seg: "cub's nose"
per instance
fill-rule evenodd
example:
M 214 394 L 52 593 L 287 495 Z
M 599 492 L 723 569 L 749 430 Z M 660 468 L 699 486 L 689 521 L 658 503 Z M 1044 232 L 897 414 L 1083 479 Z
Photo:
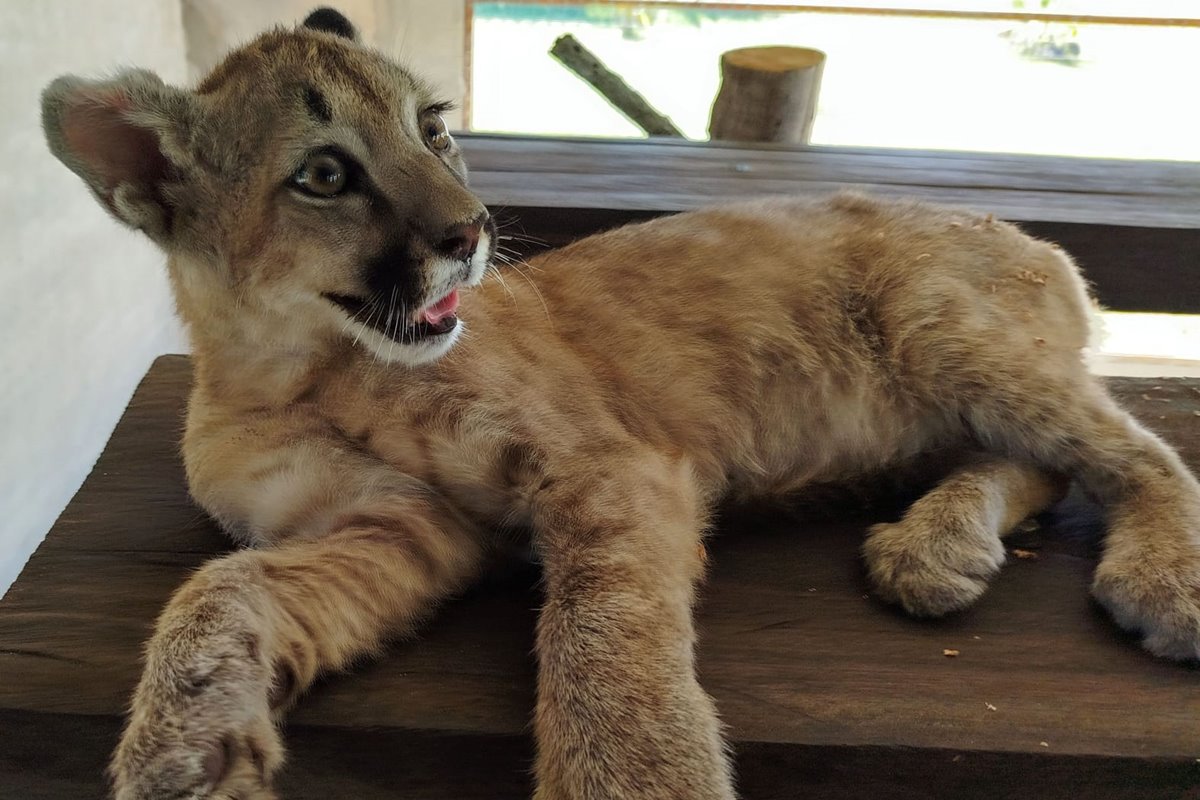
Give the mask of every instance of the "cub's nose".
M 466 224 L 455 226 L 445 232 L 442 241 L 438 244 L 437 249 L 440 254 L 455 260 L 468 260 L 475 254 L 488 215 L 484 214 L 474 221 Z

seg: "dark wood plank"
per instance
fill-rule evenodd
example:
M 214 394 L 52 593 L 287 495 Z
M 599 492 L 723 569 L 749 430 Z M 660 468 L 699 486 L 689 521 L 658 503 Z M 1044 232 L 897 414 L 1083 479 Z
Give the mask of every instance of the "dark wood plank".
M 1022 190 L 1148 196 L 1172 195 L 1193 200 L 1200 194 L 1200 165 L 1192 162 L 1144 161 L 969 152 L 816 146 L 801 147 L 767 143 L 699 142 L 663 139 L 639 140 L 578 139 L 457 133 L 473 171 L 492 173 L 606 174 L 611 173 L 674 176 L 698 175 L 743 177 L 747 182 L 765 176 L 802 180 Z M 574 205 L 590 206 L 589 198 L 576 198 Z
M 980 205 L 1008 219 L 1161 227 L 1200 228 L 1200 164 L 971 153 L 814 147 L 798 148 L 775 145 L 686 142 L 663 140 L 608 141 L 469 135 L 462 138 L 474 185 L 487 201 L 517 205 L 675 211 L 711 204 L 714 198 L 820 191 L 853 185 L 886 194 L 913 194 L 937 201 Z
M 1073 256 L 1092 285 L 1095 296 L 1104 307 L 1116 310 L 1200 314 L 1200 258 L 1200 227 L 1190 229 L 1134 227 L 1126 225 L 1091 225 L 1076 223 L 1041 222 L 1020 222 L 1023 229 L 1034 236 L 1057 243 Z
M 975 609 L 936 623 L 912 620 L 871 599 L 856 554 L 864 529 L 879 516 L 848 511 L 832 519 L 741 509 L 727 512 L 712 547 L 714 565 L 700 605 L 700 671 L 728 723 L 746 798 L 839 798 L 1012 797 L 1177 798 L 1200 785 L 1200 695 L 1197 670 L 1151 659 L 1120 633 L 1086 597 L 1097 527 L 1069 504 L 1018 543 L 1041 553 L 1037 561 L 1014 560 Z M 97 467 L 0 606 L 0 797 L 71 798 L 103 796 L 102 766 L 115 743 L 123 709 L 138 675 L 140 647 L 162 602 L 196 565 L 228 545 L 187 499 L 175 449 L 190 372 L 185 357 L 163 357 L 148 374 Z M 359 797 L 502 798 L 527 796 L 530 746 L 527 723 L 533 700 L 532 628 L 538 600 L 534 568 L 517 566 L 448 603 L 418 640 L 395 644 L 385 658 L 321 683 L 293 713 L 287 735 L 293 752 L 281 784 L 288 798 Z M 1194 469 L 1200 464 L 1200 381 L 1121 379 L 1112 385 L 1136 414 L 1177 446 Z M 959 658 L 944 658 L 942 648 L 960 649 Z
M 907 198 L 987 210 L 1008 221 L 1041 221 L 1186 229 L 1200 217 L 1200 201 L 1169 196 L 1126 194 L 1087 194 L 988 187 L 929 186 L 916 183 L 884 183 L 849 179 L 803 180 L 768 173 L 753 176 L 689 174 L 670 176 L 657 172 L 643 173 L 538 172 L 532 176 L 474 171 L 471 186 L 487 204 L 514 207 L 561 206 L 620 210 L 681 211 L 710 206 L 717 201 L 773 195 L 828 194 L 851 187 L 885 197 Z
M 289 745 L 288 762 L 277 787 L 281 797 L 291 800 L 518 800 L 530 796 L 531 741 L 522 735 L 479 736 L 432 730 L 377 730 L 289 725 L 285 732 Z M 0 748 L 0 796 L 8 800 L 98 800 L 106 795 L 105 768 L 121 727 L 119 718 L 8 711 L 0 719 L 4 738 Z
M 1200 262 L 1191 254 L 1200 253 L 1200 229 L 1154 228 L 1076 223 L 1025 221 L 1018 224 L 1031 235 L 1060 244 L 1079 264 L 1104 308 L 1126 311 L 1200 313 Z M 500 244 L 526 258 L 592 234 L 626 224 L 644 221 L 669 212 L 591 209 L 564 207 L 522 207 L 508 205 L 492 207 L 502 227 L 501 236 L 517 236 Z
M 718 200 L 777 194 L 820 195 L 852 187 L 891 197 L 910 197 L 975 208 L 1018 223 L 1035 235 L 1059 242 L 1084 266 L 1103 304 L 1120 310 L 1200 313 L 1200 267 L 1194 255 L 1200 251 L 1200 164 L 964 153 L 815 147 L 800 149 L 768 145 L 737 145 L 693 142 L 576 140 L 470 135 L 463 137 L 474 189 L 508 226 L 508 232 L 531 236 L 555 246 L 618 225 L 709 205 Z M 537 250 L 521 241 L 505 241 L 525 256 Z
M 800 749 L 771 743 L 748 743 L 738 746 L 739 790 L 745 800 L 836 800 L 874 798 L 893 800 L 993 800 L 1075 798 L 1106 800 L 1186 800 L 1195 797 L 1196 767 L 1191 763 L 944 750 L 915 752 L 904 748 L 862 747 L 853 749 L 817 746 Z M 284 731 L 289 743 L 289 758 L 278 787 L 282 797 L 291 799 L 418 800 L 525 800 L 530 794 L 531 741 L 525 736 L 474 736 L 432 731 L 318 728 L 291 725 Z M 5 798 L 25 800 L 91 800 L 105 796 L 103 772 L 120 724 L 116 718 L 16 712 L 4 714 L 4 746 L 0 748 L 0 790 Z

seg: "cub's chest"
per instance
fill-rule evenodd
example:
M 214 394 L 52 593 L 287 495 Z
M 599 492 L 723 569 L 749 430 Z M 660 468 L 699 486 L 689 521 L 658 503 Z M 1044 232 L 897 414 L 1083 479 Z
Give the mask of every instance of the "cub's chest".
M 481 521 L 494 522 L 511 518 L 523 478 L 514 459 L 511 431 L 479 415 L 448 414 L 439 409 L 403 410 L 374 408 L 368 413 L 339 420 L 339 428 L 355 445 L 396 471 L 417 479 L 465 512 Z

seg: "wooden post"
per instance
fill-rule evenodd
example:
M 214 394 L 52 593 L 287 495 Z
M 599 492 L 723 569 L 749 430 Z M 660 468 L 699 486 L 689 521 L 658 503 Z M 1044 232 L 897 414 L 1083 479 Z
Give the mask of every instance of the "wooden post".
M 709 129 L 710 139 L 751 142 L 780 142 L 798 144 L 808 144 L 816 111 L 825 54 L 818 50 L 783 46 L 766 46 L 737 49 L 724 53 L 721 58 L 722 82 L 711 111 Z
M 682 132 L 664 115 L 659 112 L 637 92 L 570 34 L 565 34 L 557 39 L 550 51 L 551 55 L 589 84 L 631 121 L 651 136 L 683 137 Z

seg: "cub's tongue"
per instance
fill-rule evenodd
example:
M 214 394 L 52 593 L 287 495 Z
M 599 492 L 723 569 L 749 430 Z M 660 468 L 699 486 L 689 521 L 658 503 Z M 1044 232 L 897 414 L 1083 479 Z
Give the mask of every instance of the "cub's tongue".
M 459 296 L 456 288 L 439 301 L 422 311 L 419 319 L 435 327 L 445 319 L 454 315 L 459 305 Z

